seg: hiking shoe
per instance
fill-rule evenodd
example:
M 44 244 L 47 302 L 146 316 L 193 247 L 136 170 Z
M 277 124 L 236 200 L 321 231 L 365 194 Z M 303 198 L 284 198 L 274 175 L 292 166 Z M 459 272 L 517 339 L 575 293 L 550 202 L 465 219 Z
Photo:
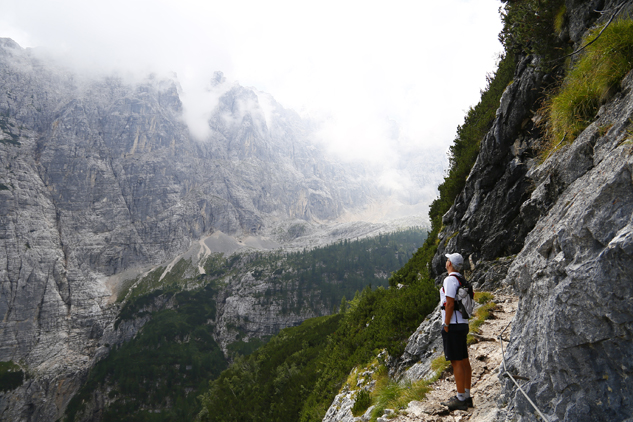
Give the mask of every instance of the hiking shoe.
M 469 397 L 464 400 L 464 401 L 467 405 L 470 408 L 474 408 L 472 397 Z M 449 401 L 441 402 L 442 405 L 447 406 L 450 399 Z
M 467 410 L 468 408 L 467 399 L 463 401 L 460 400 L 455 396 L 445 402 L 441 402 L 442 405 L 447 406 L 450 411 L 457 410 Z
M 441 405 L 446 406 L 447 406 L 450 401 L 456 398 L 456 396 L 451 397 L 449 400 L 448 400 L 440 402 Z

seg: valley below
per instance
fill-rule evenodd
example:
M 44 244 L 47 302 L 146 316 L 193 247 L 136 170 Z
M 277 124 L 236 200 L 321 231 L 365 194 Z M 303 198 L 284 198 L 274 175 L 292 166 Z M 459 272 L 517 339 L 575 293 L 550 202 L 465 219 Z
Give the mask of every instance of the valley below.
M 96 351 L 95 366 L 91 369 L 86 382 L 70 403 L 66 413 L 69 420 L 139 420 L 154 414 L 153 420 L 193 419 L 201 409 L 197 398 L 229 363 L 256 350 L 284 328 L 297 326 L 307 319 L 337 314 L 345 297 L 352 298 L 368 286 L 387 286 L 387 274 L 398 269 L 424 241 L 426 233 L 420 229 L 406 229 L 351 241 L 346 239 L 330 245 L 293 252 L 247 248 L 230 253 L 213 252 L 201 256 L 194 250 L 176 259 L 174 265 L 160 266 L 124 283 L 113 306 L 120 308 L 112 330 L 105 331 Z M 227 235 L 219 235 L 207 240 L 209 250 L 229 244 Z

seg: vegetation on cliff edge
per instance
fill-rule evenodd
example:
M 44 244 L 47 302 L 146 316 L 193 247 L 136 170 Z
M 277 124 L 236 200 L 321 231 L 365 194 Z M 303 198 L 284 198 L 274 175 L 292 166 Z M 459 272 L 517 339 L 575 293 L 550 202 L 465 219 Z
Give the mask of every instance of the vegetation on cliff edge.
M 215 380 L 210 383 L 209 391 L 201 396 L 203 409 L 199 416 L 199 420 L 208 421 L 238 422 L 249 421 L 285 422 L 295 420 L 301 409 L 302 403 L 308 396 L 319 375 L 319 369 L 328 357 L 323 352 L 327 345 L 326 338 L 335 332 L 343 315 L 335 315 L 309 319 L 297 327 L 284 329 L 268 343 L 249 356 L 237 358 L 235 362 Z
M 619 89 L 619 85 L 624 76 L 633 68 L 633 19 L 621 19 L 610 24 L 598 38 L 605 25 L 596 28 L 589 32 L 582 44 L 586 44 L 595 39 L 583 52 L 575 64 L 571 67 L 560 88 L 553 96 L 546 101 L 550 130 L 548 134 L 549 144 L 546 149 L 547 153 L 557 146 L 566 135 L 565 141 L 571 142 L 594 120 L 600 106 L 614 95 Z
M 25 374 L 21 367 L 12 361 L 2 361 L 0 364 L 0 392 L 13 390 L 23 384 L 25 378 Z
M 540 65 L 545 71 L 557 66 L 556 60 L 565 54 L 565 47 L 559 36 L 564 26 L 566 17 L 566 9 L 565 0 L 501 0 L 504 4 L 500 10 L 503 26 L 499 38 L 502 43 L 507 54 L 516 55 L 534 55 L 541 58 Z

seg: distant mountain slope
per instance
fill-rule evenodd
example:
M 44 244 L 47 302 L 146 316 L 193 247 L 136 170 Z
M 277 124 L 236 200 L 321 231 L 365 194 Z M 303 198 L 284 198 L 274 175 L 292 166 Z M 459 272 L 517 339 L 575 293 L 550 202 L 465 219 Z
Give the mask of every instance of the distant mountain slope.
M 122 272 L 138 273 L 170 260 L 189 249 L 199 239 L 218 231 L 239 238 L 266 234 L 280 243 L 300 236 L 302 224 L 314 226 L 363 209 L 366 205 L 386 200 L 362 166 L 344 166 L 326 158 L 324 152 L 309 141 L 310 126 L 295 113 L 284 109 L 269 96 L 235 84 L 229 85 L 216 73 L 212 83 L 222 87 L 217 106 L 208 112 L 208 132 L 199 140 L 193 137 L 185 121 L 178 82 L 149 76 L 141 83 L 129 83 L 117 77 L 93 78 L 79 75 L 40 58 L 9 39 L 0 39 L 0 316 L 0 361 L 19 362 L 30 377 L 13 401 L 8 394 L 0 397 L 0 408 L 21 420 L 55 420 L 81 381 L 75 375 L 89 368 L 104 334 L 111 331 L 118 310 L 111 302 Z

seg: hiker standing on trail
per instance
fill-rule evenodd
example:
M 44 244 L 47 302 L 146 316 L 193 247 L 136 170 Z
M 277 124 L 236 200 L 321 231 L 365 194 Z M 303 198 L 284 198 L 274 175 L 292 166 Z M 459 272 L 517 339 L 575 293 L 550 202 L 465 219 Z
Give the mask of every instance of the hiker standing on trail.
M 444 352 L 446 360 L 450 360 L 453 371 L 458 394 L 442 404 L 446 406 L 451 410 L 465 410 L 469 407 L 474 407 L 470 393 L 472 371 L 468 357 L 467 342 L 467 335 L 469 331 L 468 320 L 462 317 L 461 312 L 456 309 L 455 299 L 460 283 L 458 277 L 464 280 L 459 272 L 463 266 L 463 258 L 459 253 L 445 254 L 447 258 L 446 267 L 448 274 L 440 291 L 442 325 L 442 333 Z

